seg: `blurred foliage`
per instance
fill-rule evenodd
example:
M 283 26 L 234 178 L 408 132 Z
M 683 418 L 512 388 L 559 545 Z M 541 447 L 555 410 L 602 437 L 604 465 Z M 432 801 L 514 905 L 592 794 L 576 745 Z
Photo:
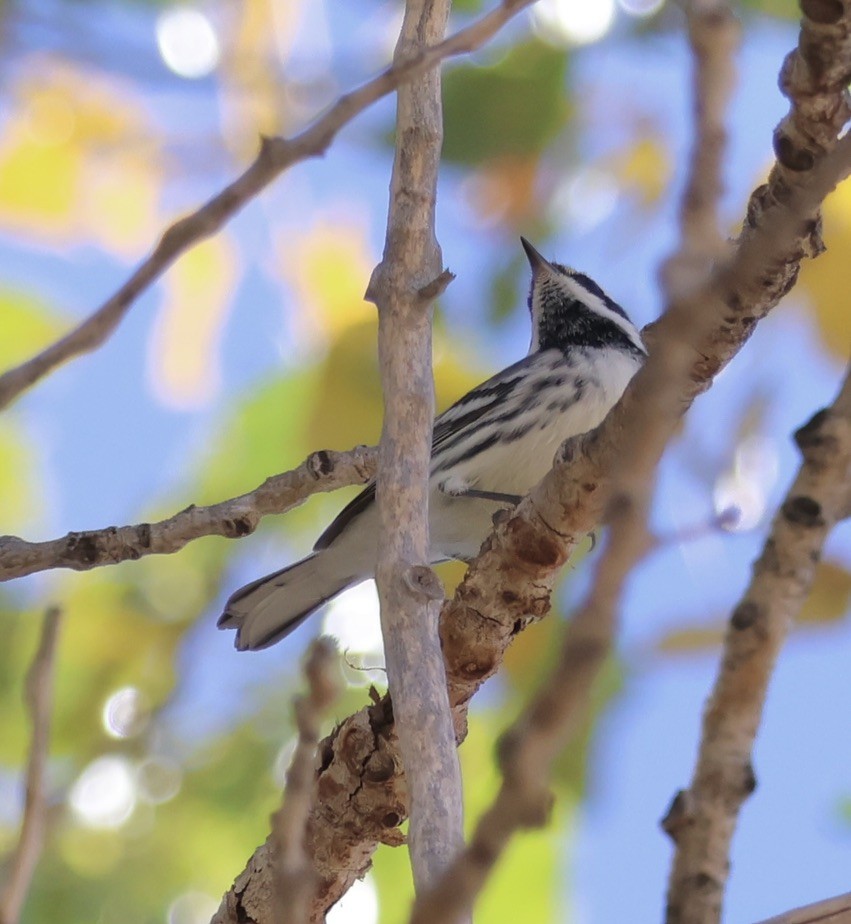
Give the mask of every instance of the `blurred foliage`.
M 567 68 L 567 54 L 537 41 L 528 40 L 521 42 L 500 56 L 494 64 L 480 66 L 463 66 L 448 72 L 444 81 L 444 103 L 445 137 L 443 152 L 445 160 L 462 164 L 473 164 L 488 160 L 529 158 L 539 154 L 545 145 L 556 137 L 570 114 L 563 90 Z
M 48 304 L 24 292 L 4 290 L 0 292 L 0 314 L 3 320 L 3 335 L 0 339 L 0 368 L 7 368 L 22 362 L 46 346 L 57 338 L 64 326 L 54 309 Z
M 851 332 L 848 321 L 847 293 L 851 284 L 851 266 L 847 257 L 851 243 L 851 191 L 846 184 L 841 184 L 826 201 L 823 210 L 824 236 L 828 250 L 816 261 L 804 261 L 800 277 L 800 285 L 809 296 L 810 309 L 814 314 L 823 344 L 839 358 L 844 360 L 847 356 L 851 342 Z
M 109 251 L 134 256 L 149 245 L 156 230 L 157 208 L 162 172 L 157 134 L 132 85 L 106 79 L 87 67 L 51 56 L 35 55 L 26 60 L 14 85 L 6 89 L 16 103 L 5 123 L 0 149 L 0 227 L 41 240 L 66 244 L 84 238 Z
M 818 564 L 812 589 L 804 604 L 793 628 L 799 630 L 830 625 L 848 617 L 851 606 L 851 573 L 845 565 L 831 561 L 823 561 Z M 659 653 L 676 655 L 702 653 L 716 649 L 721 645 L 726 627 L 726 618 L 718 618 L 672 630 L 658 640 L 656 648 Z

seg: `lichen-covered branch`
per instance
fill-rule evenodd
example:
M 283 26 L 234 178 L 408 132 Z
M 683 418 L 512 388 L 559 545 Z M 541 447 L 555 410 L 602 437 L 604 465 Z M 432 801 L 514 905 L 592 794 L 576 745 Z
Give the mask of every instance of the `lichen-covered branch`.
M 760 723 L 767 690 L 779 651 L 811 587 L 824 542 L 832 527 L 847 514 L 851 503 L 851 370 L 835 402 L 795 434 L 804 461 L 775 519 L 761 555 L 754 567 L 751 583 L 732 615 L 726 633 L 722 663 L 703 718 L 702 735 L 695 771 L 689 788 L 676 796 L 663 823 L 676 845 L 668 895 L 667 924 L 709 924 L 719 921 L 728 871 L 730 845 L 742 803 L 756 787 L 751 761 L 753 744 Z
M 47 804 L 46 775 L 53 705 L 54 665 L 61 614 L 57 607 L 49 607 L 44 617 L 39 645 L 25 682 L 25 695 L 32 722 L 32 736 L 27 765 L 24 812 L 19 838 L 8 866 L 8 877 L 0 893 L 0 924 L 17 924 L 37 865 L 42 852 Z
M 270 477 L 253 491 L 209 506 L 191 506 L 163 521 L 70 533 L 62 538 L 40 542 L 30 542 L 14 536 L 0 536 L 0 581 L 6 581 L 44 570 L 66 568 L 80 571 L 140 558 L 146 555 L 175 553 L 191 541 L 206 536 L 241 538 L 253 532 L 264 516 L 283 513 L 302 503 L 313 494 L 367 482 L 375 475 L 376 449 L 360 446 L 348 452 L 315 451 L 296 469 Z
M 444 41 L 397 59 L 392 66 L 358 88 L 340 97 L 332 106 L 300 133 L 288 139 L 277 137 L 263 139 L 257 157 L 241 176 L 196 211 L 174 223 L 165 231 L 156 247 L 119 289 L 90 316 L 64 336 L 34 357 L 0 375 L 0 410 L 6 407 L 31 386 L 68 360 L 96 349 L 105 342 L 121 322 L 136 299 L 173 264 L 178 257 L 202 240 L 218 232 L 224 225 L 282 173 L 298 162 L 324 154 L 341 129 L 376 101 L 434 69 L 444 60 L 474 51 L 489 40 L 510 19 L 534 0 L 503 0 L 499 5 Z

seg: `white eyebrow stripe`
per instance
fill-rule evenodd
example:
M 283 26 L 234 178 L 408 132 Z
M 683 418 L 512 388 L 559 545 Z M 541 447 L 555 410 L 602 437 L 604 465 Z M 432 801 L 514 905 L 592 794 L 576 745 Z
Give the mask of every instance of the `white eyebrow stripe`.
M 617 326 L 625 333 L 632 343 L 646 353 L 646 349 L 635 327 L 628 320 L 618 313 L 610 309 L 600 297 L 589 291 L 580 283 L 569 277 L 564 277 L 567 290 L 571 295 L 584 303 L 589 309 Z

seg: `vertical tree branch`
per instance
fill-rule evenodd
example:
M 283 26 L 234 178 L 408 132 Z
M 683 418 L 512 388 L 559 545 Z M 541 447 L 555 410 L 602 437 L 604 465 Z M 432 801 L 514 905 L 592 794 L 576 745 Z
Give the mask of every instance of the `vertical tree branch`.
M 26 798 L 20 836 L 11 862 L 9 876 L 0 896 L 0 924 L 17 924 L 42 850 L 47 804 L 45 773 L 48 755 L 53 697 L 54 663 L 61 613 L 58 607 L 50 607 L 45 614 L 39 645 L 25 682 L 25 696 L 32 720 L 33 729 L 26 775 Z
M 278 909 L 276 920 L 290 924 L 305 924 L 309 921 L 316 876 L 305 846 L 306 828 L 310 810 L 315 800 L 315 759 L 322 719 L 341 693 L 341 683 L 336 644 L 327 636 L 313 641 L 305 659 L 304 672 L 309 688 L 308 693 L 295 699 L 294 708 L 298 737 L 295 751 L 288 773 L 282 805 L 272 818 L 272 856 L 275 869 L 276 894 Z
M 804 461 L 774 521 L 746 593 L 733 612 L 726 633 L 722 664 L 704 715 L 699 753 L 690 788 L 677 794 L 662 824 L 677 845 L 669 883 L 667 924 L 711 924 L 720 920 L 724 891 L 729 869 L 729 849 L 741 805 L 756 786 L 751 760 L 753 743 L 760 723 L 769 681 L 779 652 L 794 619 L 809 592 L 825 538 L 836 522 L 848 513 L 851 503 L 851 369 L 832 408 L 821 411 L 795 435 Z
M 409 844 L 415 884 L 418 890 L 434 882 L 463 843 L 461 782 L 437 625 L 443 593 L 439 581 L 429 567 L 428 491 L 431 438 L 434 411 L 431 354 L 431 299 L 452 277 L 442 273 L 442 257 L 434 232 L 437 177 L 442 139 L 442 115 L 439 71 L 431 71 L 415 84 L 400 87 L 397 97 L 396 144 L 384 258 L 373 274 L 367 295 L 379 308 L 379 354 L 385 410 L 379 454 L 378 487 L 379 536 L 376 578 L 379 591 L 387 667 L 402 761 L 407 780 L 410 814 Z M 395 58 L 397 62 L 440 40 L 446 27 L 449 0 L 408 0 Z

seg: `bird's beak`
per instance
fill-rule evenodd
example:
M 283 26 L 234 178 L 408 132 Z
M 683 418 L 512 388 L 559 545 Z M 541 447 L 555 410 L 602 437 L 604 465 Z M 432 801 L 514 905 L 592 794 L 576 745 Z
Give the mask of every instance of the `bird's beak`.
M 525 251 L 531 267 L 534 276 L 543 271 L 555 273 L 556 271 L 552 264 L 548 261 L 525 238 L 521 237 L 521 243 Z

